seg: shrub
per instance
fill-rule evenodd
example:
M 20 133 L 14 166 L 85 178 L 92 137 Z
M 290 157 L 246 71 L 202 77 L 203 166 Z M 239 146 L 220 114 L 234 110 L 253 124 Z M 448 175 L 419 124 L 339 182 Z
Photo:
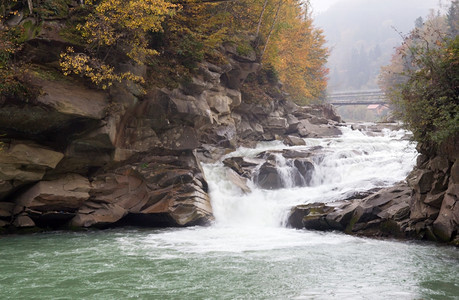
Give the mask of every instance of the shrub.
M 404 62 L 405 66 L 401 72 L 391 72 L 389 68 L 384 70 L 382 86 L 395 108 L 395 113 L 413 133 L 416 140 L 420 142 L 424 142 L 438 146 L 459 134 L 459 37 L 449 38 L 439 34 L 435 40 L 428 40 L 415 31 L 413 34 L 405 39 L 404 47 L 399 48 L 399 64 Z

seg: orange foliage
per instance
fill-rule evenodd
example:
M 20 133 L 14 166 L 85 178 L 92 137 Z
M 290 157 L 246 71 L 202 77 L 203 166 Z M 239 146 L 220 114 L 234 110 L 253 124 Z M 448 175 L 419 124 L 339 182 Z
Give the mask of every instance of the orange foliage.
M 272 65 L 277 70 L 280 79 L 285 85 L 285 87 L 297 103 L 304 104 L 308 103 L 312 100 L 323 97 L 326 87 L 328 70 L 324 67 L 328 54 L 328 49 L 324 47 L 325 40 L 321 30 L 314 27 L 310 16 L 298 5 L 298 1 L 291 0 L 284 2 L 280 19 L 275 32 L 268 47 L 264 62 Z

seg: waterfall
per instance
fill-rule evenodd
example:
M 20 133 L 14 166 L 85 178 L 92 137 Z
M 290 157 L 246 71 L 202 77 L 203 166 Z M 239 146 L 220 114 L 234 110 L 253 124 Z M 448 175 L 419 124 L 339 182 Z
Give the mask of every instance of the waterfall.
M 251 192 L 245 193 L 227 178 L 228 168 L 221 162 L 213 164 L 204 164 L 203 168 L 210 188 L 210 195 L 217 226 L 244 227 L 248 226 L 277 227 L 282 225 L 289 211 L 293 206 L 306 203 L 321 202 L 330 202 L 347 198 L 357 193 L 362 192 L 375 188 L 390 186 L 404 179 L 414 166 L 417 154 L 414 144 L 404 138 L 407 132 L 403 130 L 395 131 L 385 130 L 376 136 L 348 128 L 342 128 L 343 135 L 335 138 L 305 139 L 307 146 L 286 146 L 277 141 L 268 143 L 260 143 L 255 149 L 241 148 L 223 158 L 242 157 L 254 158 L 261 153 L 267 151 L 273 151 L 274 162 L 283 187 L 279 189 L 261 189 L 252 179 L 247 182 Z M 314 165 L 314 169 L 309 185 L 302 179 L 302 184 L 298 184 L 298 172 L 291 160 L 287 159 L 278 151 L 290 150 L 300 153 L 308 152 L 313 153 L 311 159 Z M 259 165 L 253 173 L 259 172 Z

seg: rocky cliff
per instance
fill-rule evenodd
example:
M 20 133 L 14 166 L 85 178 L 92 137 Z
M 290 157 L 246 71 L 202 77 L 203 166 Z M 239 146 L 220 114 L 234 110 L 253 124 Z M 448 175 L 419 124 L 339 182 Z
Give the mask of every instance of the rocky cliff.
M 12 97 L 3 97 L 0 104 L 0 121 L 2 149 L 0 153 L 0 230 L 10 232 L 20 228 L 60 228 L 103 227 L 123 225 L 158 226 L 186 226 L 209 223 L 213 219 L 206 181 L 199 161 L 214 161 L 240 145 L 253 145 L 258 141 L 285 139 L 285 143 L 292 144 L 305 142 L 298 137 L 335 135 L 340 133 L 337 126 L 339 119 L 329 106 L 299 107 L 288 101 L 288 96 L 282 93 L 278 82 L 265 83 L 269 88 L 259 89 L 260 97 L 270 101 L 253 101 L 241 88 L 250 75 L 256 79 L 260 66 L 254 51 L 241 56 L 230 42 L 220 49 L 227 62 L 217 65 L 205 61 L 199 64 L 198 70 L 190 80 L 173 89 L 149 87 L 144 95 L 138 86 L 130 82 L 115 85 L 108 92 L 92 89 L 79 79 L 69 79 L 44 70 L 53 69 L 59 58 L 59 53 L 69 45 L 54 32 L 60 28 L 56 23 L 27 42 L 21 54 L 38 68 L 31 81 L 42 90 L 38 98 L 25 102 Z M 121 63 L 119 67 L 139 75 L 146 75 L 147 69 Z M 252 87 L 261 85 L 252 82 Z

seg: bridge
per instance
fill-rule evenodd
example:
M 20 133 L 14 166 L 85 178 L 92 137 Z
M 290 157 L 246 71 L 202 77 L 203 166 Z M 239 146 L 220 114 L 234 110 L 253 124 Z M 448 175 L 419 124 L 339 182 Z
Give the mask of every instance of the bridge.
M 356 91 L 336 92 L 329 94 L 327 98 L 326 102 L 337 106 L 350 105 L 369 105 L 373 104 L 388 105 L 388 102 L 383 91 L 379 90 L 368 90 L 364 91 Z

